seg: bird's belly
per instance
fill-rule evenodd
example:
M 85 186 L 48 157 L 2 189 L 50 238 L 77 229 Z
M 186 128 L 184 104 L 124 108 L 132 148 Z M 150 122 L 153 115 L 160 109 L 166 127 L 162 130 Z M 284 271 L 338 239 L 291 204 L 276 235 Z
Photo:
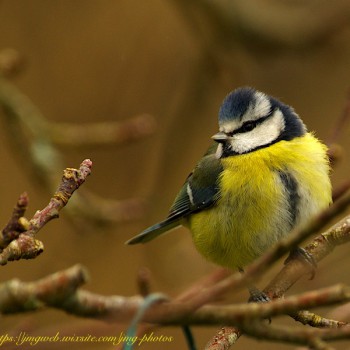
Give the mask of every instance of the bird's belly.
M 243 267 L 261 255 L 282 237 L 290 232 L 295 226 L 305 224 L 308 220 L 322 209 L 326 208 L 331 201 L 331 187 L 328 175 L 328 165 L 322 145 L 310 135 L 303 141 L 306 137 L 287 142 L 281 142 L 269 147 L 237 157 L 229 157 L 222 160 L 224 167 L 219 179 L 220 197 L 212 207 L 191 215 L 188 219 L 188 224 L 193 236 L 194 243 L 199 252 L 208 259 L 220 265 L 232 268 Z
M 189 225 L 192 233 L 195 246 L 206 258 L 220 265 L 231 268 L 243 267 L 264 253 L 272 245 L 293 228 L 297 218 L 292 216 L 290 201 L 281 173 L 262 166 L 257 168 L 252 166 L 252 170 L 243 172 L 236 169 L 223 171 L 221 178 L 221 188 L 228 189 L 221 192 L 221 197 L 213 207 L 193 215 L 189 219 Z
M 276 195 L 266 194 L 260 192 L 258 197 L 251 193 L 246 192 L 234 197 L 228 196 L 221 199 L 220 203 L 209 209 L 192 215 L 189 221 L 190 227 L 193 237 L 194 243 L 199 252 L 208 259 L 220 265 L 231 268 L 243 267 L 261 255 L 269 247 L 279 240 L 282 235 L 288 233 L 291 229 L 289 218 L 290 218 L 289 212 L 280 208 L 286 207 L 282 205 L 283 198 L 277 198 Z

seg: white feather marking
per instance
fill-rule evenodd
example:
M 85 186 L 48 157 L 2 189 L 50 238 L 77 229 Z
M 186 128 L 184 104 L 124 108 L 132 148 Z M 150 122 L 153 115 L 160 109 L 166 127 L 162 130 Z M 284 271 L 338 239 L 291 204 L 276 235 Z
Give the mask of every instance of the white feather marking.
M 187 193 L 189 197 L 191 204 L 194 205 L 194 200 L 192 190 L 189 183 L 188 185 L 187 183 Z
M 256 91 L 255 96 L 256 99 L 254 104 L 251 103 L 247 111 L 244 115 L 242 119 L 242 123 L 252 120 L 256 120 L 260 118 L 264 117 L 270 113 L 271 109 L 271 104 L 267 96 L 261 92 L 257 92 Z
M 222 157 L 223 152 L 223 148 L 222 144 L 218 144 L 218 145 L 215 155 L 216 158 L 219 159 Z

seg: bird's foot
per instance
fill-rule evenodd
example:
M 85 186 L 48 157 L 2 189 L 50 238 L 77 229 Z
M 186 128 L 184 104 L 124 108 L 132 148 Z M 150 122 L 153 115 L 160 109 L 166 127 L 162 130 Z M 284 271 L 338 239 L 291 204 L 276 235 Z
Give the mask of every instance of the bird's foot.
M 296 247 L 296 248 L 292 250 L 287 258 L 284 263 L 285 264 L 294 259 L 298 259 L 305 263 L 307 263 L 310 267 L 310 275 L 311 273 L 310 280 L 312 280 L 315 276 L 316 272 L 317 264 L 315 260 L 311 254 L 303 248 L 299 247 Z
M 270 302 L 271 300 L 264 292 L 260 290 L 255 287 L 249 287 L 249 290 L 250 296 L 248 300 L 248 303 L 263 303 Z M 268 323 L 271 324 L 271 318 L 267 318 Z
M 249 290 L 250 296 L 248 300 L 248 303 L 253 303 L 251 302 L 259 303 L 263 303 L 270 302 L 271 300 L 264 292 L 260 290 L 255 287 L 249 287 Z

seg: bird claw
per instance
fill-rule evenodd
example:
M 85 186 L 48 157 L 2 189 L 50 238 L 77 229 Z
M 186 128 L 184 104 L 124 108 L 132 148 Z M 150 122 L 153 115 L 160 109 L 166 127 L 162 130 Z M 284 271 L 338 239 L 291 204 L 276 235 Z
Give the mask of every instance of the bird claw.
M 303 248 L 299 247 L 296 247 L 296 248 L 292 250 L 287 258 L 284 263 L 285 265 L 290 261 L 294 259 L 298 259 L 305 263 L 307 263 L 310 267 L 311 271 L 310 272 L 310 280 L 314 279 L 316 273 L 317 263 L 313 256 L 307 251 Z
M 271 300 L 265 293 L 256 288 L 249 288 L 250 298 L 249 296 L 248 303 L 254 302 L 257 303 L 261 303 L 270 302 Z
M 254 287 L 250 287 L 249 290 L 250 296 L 248 300 L 248 303 L 254 303 L 252 302 L 259 303 L 263 303 L 270 302 L 271 300 L 264 292 Z M 270 325 L 272 323 L 271 318 L 267 318 L 267 319 Z

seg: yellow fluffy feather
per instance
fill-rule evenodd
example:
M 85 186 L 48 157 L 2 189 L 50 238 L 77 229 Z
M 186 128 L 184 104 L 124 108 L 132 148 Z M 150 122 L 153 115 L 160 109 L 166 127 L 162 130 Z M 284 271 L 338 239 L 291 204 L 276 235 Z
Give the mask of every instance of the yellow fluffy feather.
M 290 141 L 281 141 L 269 146 L 250 153 L 228 157 L 221 160 L 224 169 L 219 180 L 221 192 L 220 198 L 214 207 L 194 214 L 189 217 L 187 224 L 191 230 L 194 242 L 198 250 L 208 259 L 220 265 L 232 268 L 242 267 L 251 262 L 292 229 L 290 213 L 287 211 L 290 199 L 284 189 L 279 173 L 286 172 L 294 178 L 298 186 L 299 200 L 297 208 L 296 219 L 294 226 L 303 224 L 322 209 L 328 207 L 331 201 L 331 186 L 329 178 L 329 164 L 326 147 L 309 132 L 301 137 L 297 137 Z

